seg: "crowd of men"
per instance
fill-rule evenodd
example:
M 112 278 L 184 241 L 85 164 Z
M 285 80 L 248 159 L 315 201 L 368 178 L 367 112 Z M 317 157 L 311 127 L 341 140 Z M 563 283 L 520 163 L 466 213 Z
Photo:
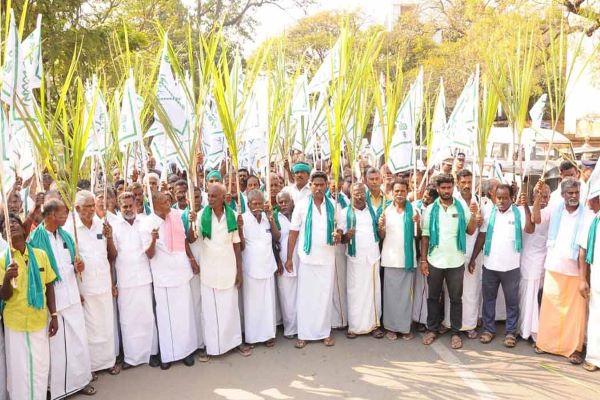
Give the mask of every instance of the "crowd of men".
M 71 211 L 47 172 L 38 183 L 18 180 L 8 195 L 0 227 L 6 240 L 0 244 L 0 294 L 3 327 L 0 331 L 0 400 L 62 398 L 77 393 L 93 395 L 100 370 L 112 375 L 144 363 L 165 370 L 180 360 L 187 366 L 234 350 L 247 357 L 257 344 L 274 347 L 278 325 L 283 325 L 283 335 L 301 349 L 314 340 L 334 347 L 332 329 L 345 329 L 348 340 L 364 334 L 389 340 L 411 340 L 418 330 L 427 346 L 449 331 L 451 349 L 460 349 L 467 338 L 489 344 L 497 336 L 497 321 L 505 321 L 502 343 L 511 349 L 519 338 L 532 342 L 534 352 L 560 355 L 592 372 L 600 368 L 600 261 L 595 255 L 600 198 L 588 196 L 592 164 L 576 165 L 568 160 L 560 164 L 560 183 L 554 192 L 542 181 L 536 183 L 529 199 L 525 187 L 475 178 L 464 166 L 464 153 L 443 162 L 437 171 L 393 175 L 385 164 L 379 169 L 364 164 L 359 177 L 347 168 L 336 183 L 325 164 L 300 162 L 268 177 L 251 175 L 248 170 L 201 172 L 191 191 L 184 173 L 161 174 L 152 163 L 143 177 L 135 171 L 132 179 L 122 180 L 118 168 L 112 174 L 112 184 L 82 182 Z

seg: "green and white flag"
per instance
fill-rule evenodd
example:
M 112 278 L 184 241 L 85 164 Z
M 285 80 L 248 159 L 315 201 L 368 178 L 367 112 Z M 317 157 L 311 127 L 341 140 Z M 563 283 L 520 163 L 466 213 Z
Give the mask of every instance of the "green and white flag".
M 118 140 L 119 148 L 123 150 L 130 144 L 141 141 L 142 139 L 142 134 L 140 118 L 141 110 L 143 106 L 143 100 L 137 93 L 135 87 L 135 82 L 132 69 L 129 72 L 129 76 L 125 82 L 122 99 L 120 114 L 118 136 Z
M 214 99 L 210 95 L 204 107 L 204 117 L 202 129 L 203 139 L 202 144 L 202 148 L 204 156 L 204 166 L 205 170 L 216 168 L 225 157 L 225 153 L 226 145 L 223 130 L 214 105 Z
M 7 38 L 5 43 L 4 62 L 1 73 L 2 77 L 2 89 L 0 95 L 0 100 L 10 106 L 13 106 L 20 75 L 24 73 L 24 71 L 20 71 L 21 62 L 20 61 L 22 58 L 19 51 L 21 51 L 19 37 L 15 21 L 14 12 L 11 8 L 10 13 L 10 19 Z
M 0 168 L 2 168 L 3 182 L 2 181 L 3 186 L 6 190 L 11 189 L 15 181 L 15 175 L 14 171 L 11 167 L 11 157 L 12 151 L 10 147 L 10 142 L 8 120 L 3 109 L 0 106 Z
M 476 138 L 478 126 L 479 90 L 479 66 L 477 66 L 476 72 L 471 75 L 458 99 L 447 124 L 447 135 L 451 146 L 466 149 L 472 149 L 476 144 Z
M 395 124 L 395 132 L 392 140 L 388 165 L 392 173 L 404 172 L 413 168 L 416 164 L 415 140 L 417 128 L 420 120 L 420 115 L 422 111 L 423 93 L 423 70 L 421 69 L 417 78 L 411 86 L 407 95 L 399 109 Z
M 91 83 L 86 83 L 85 97 L 86 101 L 85 105 L 86 115 L 86 120 L 94 107 L 94 111 L 92 125 L 86 146 L 86 156 L 95 155 L 101 155 L 106 151 L 109 146 L 110 130 L 110 119 L 108 113 L 106 101 L 104 96 L 98 85 L 97 76 L 93 75 Z
M 380 113 L 376 111 L 375 114 L 370 143 L 372 152 L 375 157 L 378 158 L 384 155 L 383 125 L 385 122 L 381 121 Z M 379 87 L 381 100 L 383 104 L 383 111 L 387 119 L 385 91 L 383 87 L 383 83 L 386 80 L 381 75 Z
M 22 42 L 22 46 L 30 84 L 30 87 L 33 89 L 41 87 L 43 72 L 42 47 L 41 44 L 41 29 L 42 15 L 40 14 L 37 18 L 36 27 L 32 33 Z

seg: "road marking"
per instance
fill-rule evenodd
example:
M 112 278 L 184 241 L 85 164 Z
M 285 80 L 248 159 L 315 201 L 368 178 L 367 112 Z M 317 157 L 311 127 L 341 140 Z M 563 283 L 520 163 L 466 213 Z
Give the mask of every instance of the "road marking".
M 497 397 L 491 389 L 483 382 L 470 370 L 462 364 L 458 357 L 456 357 L 450 349 L 437 340 L 429 346 L 438 354 L 438 356 L 453 369 L 457 376 L 461 378 L 465 384 L 475 392 L 480 399 L 491 400 L 497 399 Z

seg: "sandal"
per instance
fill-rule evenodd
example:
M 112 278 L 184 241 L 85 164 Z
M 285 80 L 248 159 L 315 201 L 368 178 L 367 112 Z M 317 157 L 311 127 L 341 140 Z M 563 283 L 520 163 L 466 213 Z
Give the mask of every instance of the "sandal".
M 395 332 L 389 331 L 385 334 L 386 338 L 392 341 L 394 341 L 398 339 L 398 335 Z
M 98 374 L 94 372 L 90 373 L 92 374 L 92 377 L 91 382 L 96 382 L 98 379 Z
M 451 348 L 455 350 L 462 348 L 463 344 L 461 336 L 458 334 L 453 334 L 451 338 Z
M 210 360 L 210 356 L 208 354 L 204 353 L 200 353 L 198 356 L 198 361 L 204 363 L 208 362 Z
M 379 339 L 383 338 L 385 335 L 383 331 L 379 328 L 377 328 L 372 334 L 373 337 Z
M 410 340 L 414 338 L 414 334 L 411 332 L 407 332 L 409 333 L 403 333 L 401 337 L 402 337 L 402 339 L 406 341 Z
M 486 331 L 487 332 L 482 333 L 479 338 L 480 343 L 484 344 L 488 344 L 489 343 L 494 339 L 495 335 L 491 333 Z
M 358 336 L 354 333 L 349 331 L 347 332 L 346 333 L 346 337 L 349 339 L 354 339 Z
M 289 340 L 294 339 L 296 335 L 284 335 L 284 339 L 285 338 Z
M 439 334 L 442 335 L 443 335 L 451 330 L 450 328 L 446 327 L 443 325 L 441 325 L 439 329 Z
M 266 343 L 265 341 L 265 346 L 269 348 L 273 347 L 274 345 L 275 347 L 275 338 L 271 338 L 273 339 L 269 339 Z
M 323 340 L 324 345 L 328 347 L 330 347 L 334 346 L 335 342 L 333 338 L 330 336 Z
M 298 339 L 295 344 L 295 348 L 300 349 L 304 348 L 306 346 L 306 342 L 307 341 Z
M 583 364 L 583 369 L 584 369 L 589 372 L 594 372 L 600 369 L 600 368 L 595 365 L 590 363 L 586 361 Z
M 584 360 L 580 352 L 575 351 L 575 352 L 568 357 L 569 362 L 574 365 L 579 365 L 583 363 L 584 361 Z
M 514 334 L 507 334 L 504 339 L 503 341 L 503 345 L 508 348 L 513 348 L 516 346 L 517 340 Z
M 243 345 L 240 345 L 236 348 L 239 354 L 243 356 L 243 357 L 247 357 L 251 355 L 252 354 L 252 350 L 249 346 L 245 345 L 241 344 Z
M 430 345 L 437 339 L 438 335 L 437 333 L 432 331 L 429 331 L 424 335 L 423 340 L 423 344 L 426 345 Z
M 121 371 L 121 369 L 119 365 L 117 364 L 115 364 L 112 368 L 108 369 L 108 373 L 113 376 L 114 376 L 118 375 Z
M 86 396 L 92 396 L 96 394 L 96 389 L 92 386 L 89 384 L 82 389 L 81 390 L 79 393 Z
M 466 335 L 468 339 L 475 339 L 479 336 L 478 335 L 477 331 L 473 329 L 474 330 L 470 330 L 466 331 Z

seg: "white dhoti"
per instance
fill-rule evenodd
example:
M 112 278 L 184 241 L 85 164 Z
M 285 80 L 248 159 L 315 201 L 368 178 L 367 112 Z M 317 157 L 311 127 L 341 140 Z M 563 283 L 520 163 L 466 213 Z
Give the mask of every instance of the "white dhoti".
M 243 282 L 244 288 L 243 294 L 244 310 L 245 341 L 248 343 L 263 343 L 276 337 L 276 308 L 275 285 L 275 278 L 272 276 L 266 279 L 255 279 L 245 274 Z
M 415 272 L 414 295 L 414 301 L 413 305 L 412 318 L 415 322 L 426 325 L 427 321 L 427 304 L 428 288 L 427 279 L 419 270 Z
M 476 266 L 472 275 L 468 270 L 468 266 L 465 266 L 463 281 L 462 310 L 462 325 L 461 330 L 468 331 L 476 329 L 482 305 L 482 257 L 477 257 Z M 445 308 L 443 324 L 446 328 L 451 328 L 450 315 L 450 300 L 445 281 L 444 284 L 444 308 Z
M 348 331 L 357 334 L 368 334 L 380 325 L 379 321 L 381 317 L 381 288 L 379 270 L 379 259 L 371 264 L 364 260 L 356 260 L 352 257 L 348 257 L 347 262 L 347 286 L 348 308 Z
M 544 258 L 534 260 L 530 259 L 529 262 L 522 262 L 520 270 L 521 276 L 519 291 L 519 312 L 518 331 L 519 335 L 525 339 L 531 337 L 536 341 L 538 332 L 540 303 L 539 298 L 540 291 L 543 286 L 543 280 L 545 272 L 544 265 Z
M 194 315 L 196 327 L 197 339 L 197 348 L 201 349 L 205 347 L 204 340 L 204 331 L 202 327 L 202 306 L 201 289 L 201 285 L 200 274 L 198 274 L 193 276 L 190 282 L 192 295 Z
M 297 310 L 298 326 L 298 338 L 301 340 L 320 340 L 329 337 L 331 333 L 332 310 L 333 306 L 331 299 L 332 299 L 335 276 L 335 265 L 316 265 L 300 262 L 298 270 L 298 306 Z
M 347 266 L 346 245 L 335 245 L 335 266 L 334 273 L 335 277 L 334 281 L 332 301 L 331 324 L 331 328 L 342 328 L 348 325 L 347 281 Z
M 113 298 L 111 291 L 105 293 L 96 295 L 88 295 L 84 296 L 83 306 L 91 364 L 91 369 L 93 372 L 112 368 L 115 364 L 116 359 L 115 348 L 115 338 Z
M 587 330 L 587 348 L 586 361 L 600 368 L 600 270 L 593 265 L 590 268 L 590 291 L 589 314 Z
M 159 344 L 161 357 L 161 361 L 165 363 L 177 361 L 182 359 L 193 353 L 197 348 L 197 335 L 190 282 L 188 281 L 181 285 L 176 287 L 154 287 L 154 291 L 156 303 L 156 315 L 159 338 Z
M 284 271 L 284 274 L 277 277 L 277 283 L 284 330 L 284 335 L 289 336 L 298 334 L 297 321 L 297 276 L 286 276 Z
M 203 319 L 202 324 L 204 331 L 204 337 L 206 348 L 207 355 L 221 355 L 242 344 L 241 323 L 238 303 L 238 289 L 234 286 L 228 289 L 223 290 L 211 288 L 203 284 L 201 285 L 202 305 L 202 315 Z
M 48 382 L 50 363 L 48 333 L 46 327 L 36 332 L 24 332 L 14 331 L 7 327 L 5 329 L 6 353 L 6 358 L 8 374 L 7 377 L 7 388 L 11 399 L 18 400 L 45 400 L 47 395 Z
M 152 284 L 147 284 L 141 286 L 126 288 L 120 288 L 118 297 L 120 322 L 122 337 L 124 357 L 124 361 L 128 364 L 134 366 L 144 364 L 149 362 L 150 356 L 158 354 L 158 338 L 153 307 Z
M 52 400 L 66 397 L 84 388 L 91 380 L 91 364 L 83 309 L 80 303 L 76 303 L 58 312 L 58 330 L 56 335 L 50 338 L 50 387 Z
M 0 319 L 0 400 L 7 400 L 8 396 L 7 390 L 6 373 L 5 345 L 5 343 L 3 331 L 3 327 Z

